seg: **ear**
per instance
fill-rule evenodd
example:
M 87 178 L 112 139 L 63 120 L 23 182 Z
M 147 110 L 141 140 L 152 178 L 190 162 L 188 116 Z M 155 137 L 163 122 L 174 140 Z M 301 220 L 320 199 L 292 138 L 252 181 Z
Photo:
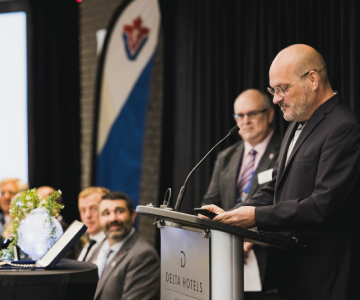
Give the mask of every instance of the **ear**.
M 308 76 L 310 81 L 310 85 L 312 90 L 315 91 L 318 89 L 319 83 L 319 76 L 317 72 L 315 71 L 311 71 Z
M 131 218 L 132 216 L 132 222 L 134 225 L 135 221 L 137 214 L 135 210 L 133 210 L 132 214 Z
M 270 107 L 268 111 L 269 117 L 268 123 L 271 124 L 273 123 L 274 113 L 274 109 Z

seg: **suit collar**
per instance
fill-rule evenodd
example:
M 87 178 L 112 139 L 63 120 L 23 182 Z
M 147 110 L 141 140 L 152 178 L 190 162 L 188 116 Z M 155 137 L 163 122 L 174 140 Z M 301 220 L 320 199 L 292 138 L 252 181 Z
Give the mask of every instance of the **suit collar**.
M 332 109 L 342 101 L 337 93 L 335 95 L 322 104 L 313 114 L 310 118 L 306 124 L 299 137 L 293 149 L 286 165 L 285 166 L 286 161 L 287 153 L 290 143 L 294 135 L 294 133 L 298 126 L 298 123 L 294 122 L 291 123 L 289 129 L 286 134 L 284 139 L 285 143 L 285 147 L 281 158 L 279 172 L 280 170 L 281 177 L 278 183 L 279 184 L 286 170 L 291 163 L 297 152 L 301 146 L 310 134 L 323 119 L 326 118 L 326 115 L 331 112 Z
M 112 260 L 108 262 L 98 283 L 94 299 L 97 299 L 104 286 L 105 283 L 109 276 L 117 265 L 122 261 L 129 251 L 133 246 L 139 237 L 139 234 L 135 231 L 125 242 L 123 246 L 121 248 L 116 254 Z

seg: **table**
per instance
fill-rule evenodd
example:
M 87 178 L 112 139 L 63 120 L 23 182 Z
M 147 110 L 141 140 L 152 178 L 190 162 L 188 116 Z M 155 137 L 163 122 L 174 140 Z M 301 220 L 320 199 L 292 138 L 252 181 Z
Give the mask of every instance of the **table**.
M 43 300 L 73 300 L 93 300 L 96 289 L 98 280 L 98 273 L 97 266 L 93 264 L 85 262 L 80 262 L 73 260 L 63 259 L 58 263 L 54 269 L 50 270 L 37 269 L 33 271 L 28 270 L 0 271 L 0 298 L 5 300 L 9 299 L 14 300 Z

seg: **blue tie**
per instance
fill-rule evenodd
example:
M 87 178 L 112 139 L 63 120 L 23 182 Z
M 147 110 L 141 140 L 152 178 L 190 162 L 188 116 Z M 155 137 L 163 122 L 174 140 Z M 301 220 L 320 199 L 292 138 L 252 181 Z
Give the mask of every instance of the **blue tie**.
M 107 264 L 107 262 L 109 258 L 109 257 L 113 251 L 112 249 L 109 249 L 107 253 L 106 257 L 103 263 L 103 264 L 99 270 L 99 278 L 100 278 Z

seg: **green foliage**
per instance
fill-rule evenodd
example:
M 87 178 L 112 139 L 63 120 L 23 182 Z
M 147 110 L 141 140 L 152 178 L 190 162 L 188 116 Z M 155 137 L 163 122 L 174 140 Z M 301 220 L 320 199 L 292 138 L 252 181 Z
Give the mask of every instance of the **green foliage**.
M 40 198 L 35 188 L 18 194 L 12 199 L 9 212 L 13 219 L 12 225 L 13 227 L 13 231 L 8 238 L 11 242 L 7 249 L 0 251 L 0 258 L 14 258 L 13 245 L 17 245 L 18 239 L 18 230 L 21 222 L 26 216 L 30 214 L 33 209 L 40 208 L 44 208 L 48 210 L 49 218 L 45 221 L 49 222 L 52 227 L 52 230 L 48 241 L 55 240 L 54 236 L 56 231 L 56 227 L 51 218 L 59 215 L 60 210 L 64 208 L 64 205 L 57 203 L 56 200 L 62 194 L 60 190 L 54 192 L 44 199 L 40 201 Z

